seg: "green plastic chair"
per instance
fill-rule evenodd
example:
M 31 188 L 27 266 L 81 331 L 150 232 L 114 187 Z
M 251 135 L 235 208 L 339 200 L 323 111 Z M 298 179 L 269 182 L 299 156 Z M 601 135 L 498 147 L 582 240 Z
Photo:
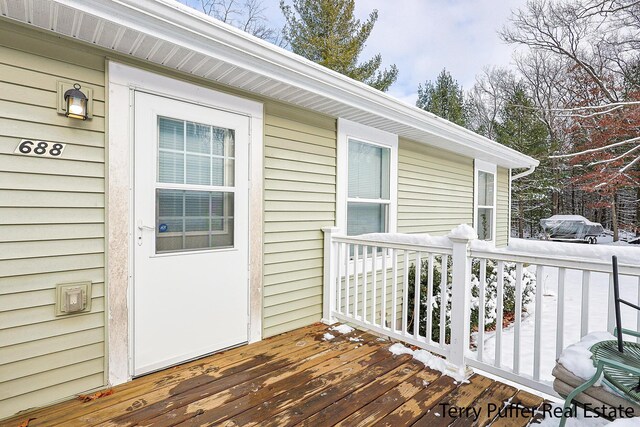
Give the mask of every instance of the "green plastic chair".
M 612 256 L 613 271 L 614 299 L 616 322 L 615 334 L 618 339 L 599 342 L 591 347 L 592 357 L 596 372 L 593 377 L 570 393 L 565 400 L 560 427 L 564 427 L 566 422 L 565 414 L 575 398 L 598 381 L 604 373 L 604 382 L 617 389 L 629 399 L 640 403 L 640 344 L 634 342 L 624 341 L 622 335 L 625 334 L 640 338 L 640 332 L 621 328 L 621 303 L 640 311 L 639 306 L 620 298 L 617 256 Z

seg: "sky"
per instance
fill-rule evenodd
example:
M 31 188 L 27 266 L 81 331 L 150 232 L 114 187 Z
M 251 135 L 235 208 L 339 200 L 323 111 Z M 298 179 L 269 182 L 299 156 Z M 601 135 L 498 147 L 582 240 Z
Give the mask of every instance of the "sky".
M 394 63 L 399 69 L 398 80 L 389 88 L 389 94 L 414 106 L 417 96 L 418 85 L 428 80 L 434 80 L 443 68 L 447 69 L 466 91 L 474 85 L 476 75 L 482 72 L 483 67 L 490 65 L 510 66 L 514 47 L 501 41 L 497 33 L 508 21 L 512 10 L 524 5 L 526 0 L 356 0 L 356 16 L 364 21 L 373 9 L 378 9 L 378 19 L 361 56 L 363 61 L 378 53 L 382 54 L 384 68 Z M 271 26 L 281 28 L 285 23 L 279 7 L 279 0 L 263 0 L 266 16 Z M 286 4 L 292 4 L 292 0 L 286 0 Z

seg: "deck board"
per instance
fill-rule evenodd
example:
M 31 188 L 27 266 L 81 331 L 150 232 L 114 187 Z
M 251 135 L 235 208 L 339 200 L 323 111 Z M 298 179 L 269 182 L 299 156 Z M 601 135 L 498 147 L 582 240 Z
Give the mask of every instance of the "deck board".
M 206 426 L 210 425 L 311 426 L 338 425 L 346 426 L 385 425 L 393 426 L 414 425 L 483 425 L 519 426 L 528 424 L 529 418 L 510 419 L 487 416 L 486 406 L 510 404 L 538 407 L 543 399 L 476 374 L 463 384 L 428 368 L 408 355 L 393 355 L 388 349 L 391 343 L 366 332 L 357 331 L 344 335 L 334 332 L 335 339 L 327 341 L 323 336 L 328 327 L 316 324 L 252 344 L 225 351 L 142 377 L 113 388 L 113 394 L 87 403 L 72 400 L 26 413 L 4 421 L 0 425 L 15 427 L 25 419 L 34 418 L 28 426 L 110 426 Z M 478 420 L 467 417 L 451 418 L 441 410 L 443 403 L 464 407 L 482 408 L 484 413 Z

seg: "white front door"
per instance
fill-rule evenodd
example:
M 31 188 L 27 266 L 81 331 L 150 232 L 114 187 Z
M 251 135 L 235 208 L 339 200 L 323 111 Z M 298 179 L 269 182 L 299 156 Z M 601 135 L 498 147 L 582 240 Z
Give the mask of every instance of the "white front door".
M 135 92 L 135 147 L 133 308 L 133 375 L 139 375 L 245 342 L 248 338 L 248 165 L 249 117 L 150 94 Z

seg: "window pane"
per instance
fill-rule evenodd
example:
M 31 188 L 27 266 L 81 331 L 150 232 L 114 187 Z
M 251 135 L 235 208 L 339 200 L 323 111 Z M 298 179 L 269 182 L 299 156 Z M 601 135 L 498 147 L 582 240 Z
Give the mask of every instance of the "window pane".
M 387 220 L 387 204 L 359 203 L 349 202 L 347 206 L 347 235 L 358 235 L 368 233 L 386 232 Z
M 210 154 L 211 152 L 211 127 L 207 125 L 197 124 L 198 123 L 187 122 L 186 126 L 186 151 L 193 153 Z
M 210 192 L 192 191 L 184 191 L 185 205 L 185 216 L 190 217 L 208 217 L 210 213 L 210 209 L 209 205 L 210 201 Z
M 164 190 L 158 194 L 158 215 L 161 217 L 182 217 L 184 213 L 184 199 L 182 191 Z
M 181 184 L 184 183 L 184 154 L 180 153 L 170 152 L 161 150 L 159 153 L 158 174 L 158 178 L 159 182 L 168 183 L 177 183 Z
M 213 127 L 213 149 L 212 154 L 218 156 L 235 157 L 235 146 L 234 141 L 235 137 L 234 130 L 221 128 Z
M 478 215 L 476 227 L 477 233 L 480 240 L 492 240 L 493 228 L 493 208 L 478 208 Z
M 349 140 L 348 171 L 348 197 L 355 198 L 380 199 L 389 200 L 390 149 L 369 144 L 354 140 Z
M 187 165 L 186 184 L 207 185 L 211 185 L 211 160 L 210 156 L 187 154 L 186 158 L 187 162 L 186 167 Z
M 490 173 L 479 171 L 478 174 L 478 205 L 485 206 L 494 206 L 494 175 Z
M 182 151 L 184 150 L 184 122 L 180 120 L 175 120 L 158 116 L 159 144 L 160 148 Z
M 159 117 L 158 122 L 159 130 L 158 139 L 158 181 L 164 183 L 170 183 L 215 186 L 234 186 L 234 177 L 235 133 L 233 129 L 225 129 L 197 123 Z
M 188 191 L 183 190 L 156 189 L 157 212 L 156 225 L 156 253 L 176 252 L 188 250 L 233 247 L 234 243 L 234 194 L 229 192 Z
M 234 159 L 212 158 L 212 185 L 219 186 L 234 186 L 234 172 L 235 170 Z

